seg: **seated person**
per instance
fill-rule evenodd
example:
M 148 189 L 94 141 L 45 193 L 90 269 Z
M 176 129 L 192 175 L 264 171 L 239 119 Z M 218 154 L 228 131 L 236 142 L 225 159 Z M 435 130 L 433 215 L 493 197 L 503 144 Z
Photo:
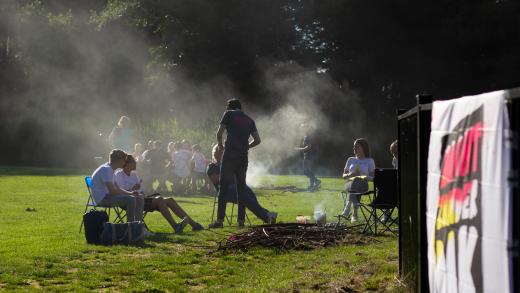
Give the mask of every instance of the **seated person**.
M 355 157 L 349 157 L 347 160 L 342 177 L 347 180 L 345 188 L 349 195 L 348 200 L 341 215 L 340 216 L 347 218 L 350 216 L 352 205 L 353 207 L 353 212 L 351 216 L 351 222 L 358 222 L 358 210 L 360 202 L 360 194 L 368 191 L 368 180 L 374 178 L 375 168 L 374 160 L 370 156 L 370 152 L 368 142 L 366 139 L 360 138 L 354 141 L 354 151 Z
M 238 227 L 243 227 L 245 219 L 245 208 L 249 209 L 254 214 L 265 223 L 269 224 L 273 224 L 276 222 L 277 214 L 276 212 L 271 212 L 260 206 L 256 196 L 252 190 L 246 185 L 245 203 L 237 205 L 239 210 L 238 215 L 241 217 L 237 219 Z M 208 165 L 207 174 L 210 180 L 214 185 L 217 191 L 219 190 L 220 170 L 220 162 L 224 151 L 217 146 L 219 145 L 215 145 L 212 151 L 213 161 Z M 237 195 L 236 184 L 233 184 L 227 187 L 227 191 L 228 189 L 226 201 L 229 202 L 237 203 Z M 216 228 L 223 227 L 223 219 L 218 219 L 214 224 L 220 223 L 219 227 L 214 227 Z M 243 209 L 242 213 L 239 209 Z
M 193 231 L 203 230 L 203 226 L 191 219 L 187 214 L 177 203 L 173 198 L 165 198 L 158 196 L 154 197 L 148 197 L 144 198 L 144 210 L 148 212 L 155 211 L 159 211 L 172 227 L 176 233 L 181 233 L 184 228 L 187 224 L 191 225 Z M 142 194 L 141 181 L 137 175 L 136 171 L 136 161 L 132 156 L 128 156 L 122 168 L 116 172 L 115 177 L 116 182 L 122 189 L 135 191 Z M 176 223 L 169 210 L 170 208 L 175 214 L 183 220 L 179 223 Z
M 396 140 L 392 142 L 390 146 L 390 151 L 392 155 L 392 166 L 395 168 L 393 169 L 398 169 L 398 141 Z
M 201 151 L 200 145 L 196 144 L 192 146 L 191 169 L 192 167 L 192 191 L 197 193 L 198 189 L 197 186 L 200 181 L 201 184 L 200 191 L 203 191 L 203 189 L 209 190 L 209 183 L 207 179 L 206 173 L 207 165 L 207 161 L 204 155 Z
M 167 190 L 165 182 L 167 174 L 166 173 L 166 165 L 170 160 L 168 153 L 163 149 L 161 141 L 157 140 L 153 142 L 153 149 L 147 151 L 144 155 L 144 162 L 147 166 L 148 172 L 149 177 L 145 180 L 146 185 L 144 189 L 148 192 L 153 191 L 153 183 L 156 179 L 159 183 L 157 190 L 159 192 L 166 192 Z
M 92 175 L 92 185 L 91 190 L 94 201 L 98 206 L 119 206 L 126 209 L 126 213 L 127 221 L 142 221 L 143 217 L 143 211 L 144 197 L 137 191 L 129 191 L 122 189 L 115 184 L 114 177 L 114 171 L 124 166 L 128 154 L 121 150 L 115 149 L 111 151 L 109 158 L 109 162 L 102 165 L 97 168 Z
M 172 177 L 173 184 L 172 188 L 178 193 L 183 193 L 187 191 L 188 187 L 187 183 L 191 173 L 190 166 L 190 162 L 192 155 L 190 150 L 186 148 L 185 144 L 179 143 L 178 142 L 174 144 L 173 149 L 175 150 L 171 156 L 171 161 L 173 162 Z

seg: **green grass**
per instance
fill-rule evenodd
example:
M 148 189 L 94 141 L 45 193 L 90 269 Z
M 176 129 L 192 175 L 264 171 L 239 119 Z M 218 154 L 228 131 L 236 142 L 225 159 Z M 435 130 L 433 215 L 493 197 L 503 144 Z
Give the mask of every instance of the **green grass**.
M 81 171 L 0 167 L 0 186 L 2 206 L 0 210 L 0 291 L 26 290 L 67 291 L 159 291 L 172 292 L 201 290 L 230 292 L 243 291 L 336 291 L 342 288 L 346 291 L 404 291 L 396 279 L 398 267 L 397 238 L 389 236 L 379 236 L 369 245 L 349 245 L 312 250 L 283 252 L 266 249 L 254 249 L 247 252 L 209 254 L 209 247 L 224 238 L 226 234 L 238 231 L 234 226 L 220 230 L 196 232 L 187 231 L 181 235 L 175 235 L 158 212 L 149 214 L 146 219 L 149 227 L 158 234 L 146 239 L 144 247 L 106 246 L 86 245 L 83 234 L 78 233 L 81 218 L 87 196 Z M 321 191 L 314 193 L 301 192 L 293 193 L 274 189 L 269 186 L 296 186 L 302 188 L 308 183 L 302 176 L 266 176 L 262 178 L 262 188 L 254 188 L 262 205 L 279 213 L 279 220 L 293 223 L 297 214 L 312 215 L 314 206 L 321 203 L 326 209 L 330 219 L 342 209 L 342 201 L 338 195 L 344 183 L 339 179 L 324 178 Z M 174 196 L 193 218 L 206 226 L 210 222 L 213 197 L 198 196 Z M 261 224 L 253 215 L 248 213 L 254 224 Z M 25 210 L 34 207 L 34 212 Z

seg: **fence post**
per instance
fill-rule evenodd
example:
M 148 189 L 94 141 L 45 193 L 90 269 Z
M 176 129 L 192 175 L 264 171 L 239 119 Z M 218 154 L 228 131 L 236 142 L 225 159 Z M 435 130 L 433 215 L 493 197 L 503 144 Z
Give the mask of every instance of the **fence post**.
M 418 223 L 420 229 L 418 235 L 418 242 L 420 245 L 418 258 L 419 267 L 419 273 L 418 284 L 419 292 L 429 292 L 428 271 L 428 257 L 427 240 L 426 217 L 426 213 L 427 209 L 426 204 L 427 200 L 427 165 L 431 126 L 431 104 L 433 100 L 433 96 L 428 94 L 419 94 L 416 96 L 417 102 L 417 161 L 418 179 L 417 177 L 418 196 L 417 207 L 419 212 Z

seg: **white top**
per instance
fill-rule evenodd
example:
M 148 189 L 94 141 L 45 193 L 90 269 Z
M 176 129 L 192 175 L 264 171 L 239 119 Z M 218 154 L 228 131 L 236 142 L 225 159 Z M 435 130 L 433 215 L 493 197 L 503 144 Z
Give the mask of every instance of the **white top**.
M 118 169 L 115 173 L 115 181 L 120 188 L 128 191 L 132 191 L 133 186 L 141 183 L 141 179 L 140 179 L 135 171 L 132 171 L 129 176 L 122 170 L 124 169 Z M 139 191 L 142 191 L 142 187 L 141 190 Z
M 97 168 L 92 175 L 92 185 L 91 190 L 93 199 L 96 204 L 99 204 L 109 192 L 107 185 L 110 182 L 114 182 L 114 172 L 112 168 L 109 163 L 105 163 Z
M 194 172 L 202 173 L 206 173 L 207 161 L 203 153 L 201 152 L 195 152 L 194 154 L 193 152 L 192 160 L 194 163 Z
M 176 151 L 172 156 L 172 160 L 174 163 L 174 168 L 173 170 L 174 174 L 182 178 L 184 178 L 189 177 L 191 172 L 190 167 L 190 161 L 192 156 L 191 151 L 184 149 L 183 149 Z
M 395 168 L 393 169 L 398 169 L 398 159 L 394 157 L 393 157 L 392 162 L 392 166 Z
M 374 160 L 370 157 L 362 158 L 364 159 L 359 159 L 355 157 L 349 157 L 347 160 L 344 171 L 344 173 L 354 172 L 355 170 L 359 170 L 359 176 L 367 176 L 372 177 L 368 174 L 374 173 L 375 171 L 375 164 Z

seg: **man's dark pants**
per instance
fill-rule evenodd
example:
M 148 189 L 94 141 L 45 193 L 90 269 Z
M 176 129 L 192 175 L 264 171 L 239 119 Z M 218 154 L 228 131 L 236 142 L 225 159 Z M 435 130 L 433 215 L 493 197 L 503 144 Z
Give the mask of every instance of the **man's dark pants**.
M 217 220 L 222 222 L 224 220 L 227 202 L 226 197 L 227 188 L 226 187 L 236 182 L 237 189 L 238 211 L 237 217 L 239 221 L 243 222 L 245 218 L 245 208 L 246 178 L 248 163 L 248 157 L 247 152 L 245 153 L 229 149 L 225 149 L 222 159 L 220 178 L 220 187 L 218 197 L 218 201 Z
M 305 174 L 308 178 L 309 177 L 310 184 L 309 186 L 311 187 L 315 185 L 317 181 L 317 179 L 314 173 L 314 163 L 313 159 L 309 158 L 304 158 L 303 160 L 303 164 L 304 176 Z
M 247 186 L 246 187 L 245 196 L 242 201 L 242 205 L 239 205 L 238 212 L 240 214 L 245 215 L 245 208 L 249 209 L 253 214 L 264 222 L 268 222 L 268 210 L 264 208 L 260 205 L 256 196 L 252 190 Z M 236 185 L 232 184 L 234 185 L 229 186 L 227 190 L 228 190 L 227 194 L 226 201 L 236 203 L 237 196 Z M 238 221 L 243 221 L 246 219 L 238 217 Z

